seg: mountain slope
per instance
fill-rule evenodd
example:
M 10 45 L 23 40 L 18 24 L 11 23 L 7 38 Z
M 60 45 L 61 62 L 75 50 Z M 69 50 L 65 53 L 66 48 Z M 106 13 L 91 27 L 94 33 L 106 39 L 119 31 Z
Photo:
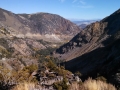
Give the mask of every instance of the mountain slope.
M 23 66 L 33 64 L 38 64 L 38 60 L 42 58 L 39 58 L 41 54 L 41 52 L 48 53 L 50 53 L 51 48 L 53 49 L 57 47 L 63 43 L 71 39 L 74 35 L 81 30 L 79 27 L 67 20 L 58 15 L 51 14 L 47 13 L 29 14 L 15 14 L 11 12 L 0 8 L 0 61 L 1 65 L 7 66 L 11 65 L 10 66 L 16 70 L 19 66 L 19 69 L 23 68 Z
M 80 71 L 83 76 L 81 77 L 83 78 L 87 78 L 91 76 L 91 77 L 96 78 L 98 74 L 101 75 L 102 75 L 107 78 L 109 82 L 113 83 L 119 86 L 120 84 L 120 65 L 119 67 L 120 59 L 120 54 L 119 50 L 120 40 L 120 9 L 118 10 L 109 16 L 105 18 L 99 22 L 92 23 L 91 25 L 87 26 L 84 30 L 79 33 L 71 40 L 66 44 L 65 44 L 55 51 L 54 56 L 55 56 L 65 61 L 66 68 L 74 72 L 79 71 Z
M 65 19 L 58 15 L 46 13 L 37 13 L 35 14 L 20 14 L 20 16 L 24 17 L 31 21 L 34 25 L 36 29 L 36 33 L 38 33 L 42 36 L 40 38 L 44 39 L 42 40 L 47 40 L 47 38 L 49 42 L 50 40 L 54 42 L 55 41 L 67 41 L 69 40 L 81 30 L 79 27 L 68 20 Z
M 0 8 L 0 20 L 1 24 L 5 25 L 6 26 L 10 29 L 12 35 L 23 38 L 24 37 L 39 39 L 43 39 L 44 40 L 53 42 L 55 39 L 56 43 L 57 41 L 60 42 L 68 41 L 69 40 L 81 30 L 78 26 L 67 20 L 58 15 L 46 13 L 27 14 L 15 14 L 11 12 Z
M 62 46 L 58 49 L 57 48 L 56 53 L 55 55 L 59 57 L 59 55 L 62 59 L 69 60 L 84 54 L 93 50 L 99 47 L 103 47 L 107 45 L 109 41 L 108 41 L 112 34 L 113 36 L 120 28 L 120 13 L 118 13 L 120 10 L 119 10 L 115 12 L 116 14 L 113 13 L 113 14 L 108 17 L 104 19 L 99 22 L 96 22 L 89 25 L 82 31 L 79 33 L 72 39 L 66 44 Z M 105 40 L 107 39 L 107 41 L 106 42 L 102 42 L 105 41 Z
M 35 23 L 36 26 L 39 31 L 39 33 L 43 35 L 46 34 L 51 34 L 64 35 L 62 34 L 69 35 L 75 35 L 79 30 L 78 26 L 77 28 L 76 25 L 71 22 L 70 21 L 63 18 L 58 15 L 46 13 L 37 13 L 35 14 L 21 14 L 21 16 L 23 16 Z

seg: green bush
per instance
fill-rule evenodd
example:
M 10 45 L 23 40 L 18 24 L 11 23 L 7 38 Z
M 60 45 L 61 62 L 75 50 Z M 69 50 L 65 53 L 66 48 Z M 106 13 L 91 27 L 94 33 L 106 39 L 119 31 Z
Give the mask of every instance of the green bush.
M 54 89 L 61 90 L 68 90 L 69 88 L 69 86 L 67 84 L 67 80 L 64 76 L 63 81 L 59 82 L 53 84 Z
M 31 74 L 36 70 L 38 70 L 38 66 L 33 64 L 28 66 L 27 66 L 23 68 L 23 71 L 26 71 L 27 70 L 29 74 Z
M 49 60 L 46 65 L 50 70 L 54 70 L 53 71 L 57 69 L 57 66 L 50 60 Z

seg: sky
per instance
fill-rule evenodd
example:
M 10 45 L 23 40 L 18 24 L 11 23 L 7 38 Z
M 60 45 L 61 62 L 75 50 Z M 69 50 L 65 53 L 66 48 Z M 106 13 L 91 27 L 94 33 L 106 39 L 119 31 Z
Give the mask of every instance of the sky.
M 120 8 L 120 0 L 0 0 L 0 8 L 2 8 L 17 14 L 18 13 L 26 13 L 30 14 L 40 12 L 45 12 L 55 14 L 57 14 L 67 19 L 74 20 L 86 20 L 101 19 L 106 18 L 104 17 L 108 16 Z

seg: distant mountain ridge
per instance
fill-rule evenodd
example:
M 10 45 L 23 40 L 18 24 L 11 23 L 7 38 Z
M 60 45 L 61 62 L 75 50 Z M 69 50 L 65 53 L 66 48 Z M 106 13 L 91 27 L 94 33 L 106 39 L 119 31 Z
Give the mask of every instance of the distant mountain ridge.
M 22 16 L 30 20 L 35 23 L 36 26 L 39 31 L 40 29 L 40 34 L 53 34 L 54 33 L 59 35 L 64 34 L 68 35 L 67 34 L 73 35 L 76 34 L 76 31 L 79 30 L 78 26 L 77 28 L 76 25 L 72 23 L 68 20 L 66 20 L 66 19 L 61 17 L 61 16 L 53 14 L 45 13 L 37 13 L 35 14 L 19 14 Z M 73 29 L 75 30 L 77 30 L 73 32 L 72 31 Z
M 71 21 L 74 23 L 79 26 L 79 27 L 83 29 L 88 25 L 97 21 L 100 21 L 100 19 L 95 19 L 97 20 L 81 20 Z
M 65 19 L 58 15 L 46 13 L 27 14 L 15 14 L 6 10 L 0 9 L 0 15 L 1 15 L 0 19 L 1 23 L 5 25 L 10 27 L 14 31 L 14 35 L 21 37 L 27 37 L 31 38 L 33 37 L 39 39 L 39 38 L 50 41 L 49 37 L 50 39 L 51 37 L 51 41 L 55 41 L 54 40 L 59 42 L 62 41 L 64 42 L 64 40 L 68 41 L 69 40 L 81 30 L 80 28 L 68 20 Z
M 77 24 L 77 25 L 84 24 L 88 24 L 98 21 L 100 21 L 100 19 L 96 19 L 94 20 L 81 20 L 71 21 L 73 22 Z

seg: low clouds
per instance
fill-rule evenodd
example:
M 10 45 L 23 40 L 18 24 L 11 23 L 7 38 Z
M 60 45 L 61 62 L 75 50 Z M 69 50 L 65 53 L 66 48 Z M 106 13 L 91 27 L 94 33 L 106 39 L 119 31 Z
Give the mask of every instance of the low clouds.
M 85 0 L 73 0 L 72 4 L 73 2 L 73 7 L 84 8 L 93 8 L 93 6 L 88 4 Z

